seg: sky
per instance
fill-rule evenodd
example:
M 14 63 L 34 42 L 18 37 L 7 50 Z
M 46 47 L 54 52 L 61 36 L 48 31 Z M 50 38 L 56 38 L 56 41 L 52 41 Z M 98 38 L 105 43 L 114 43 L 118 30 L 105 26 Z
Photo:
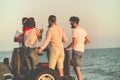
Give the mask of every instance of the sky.
M 13 42 L 15 32 L 18 28 L 22 27 L 22 21 L 21 21 L 23 17 L 34 17 L 36 22 L 36 27 L 40 29 L 42 28 L 44 29 L 44 33 L 43 38 L 44 36 L 45 38 L 45 34 L 47 30 L 48 20 L 49 15 L 56 15 L 57 19 L 57 24 L 64 28 L 68 37 L 69 41 L 68 43 L 64 44 L 66 46 L 72 41 L 71 36 L 71 30 L 70 26 L 69 19 L 71 16 L 76 16 L 80 18 L 80 23 L 79 25 L 87 30 L 88 34 L 89 35 L 91 39 L 91 43 L 85 46 L 85 48 L 89 49 L 100 48 L 114 48 L 118 47 L 120 48 L 120 6 L 120 0 L 0 0 L 0 23 L 1 27 L 0 32 L 0 51 L 12 51 L 13 49 L 14 48 L 19 46 L 18 43 Z M 40 45 L 43 43 L 44 39 L 43 40 Z M 42 26 L 43 24 L 43 28 Z

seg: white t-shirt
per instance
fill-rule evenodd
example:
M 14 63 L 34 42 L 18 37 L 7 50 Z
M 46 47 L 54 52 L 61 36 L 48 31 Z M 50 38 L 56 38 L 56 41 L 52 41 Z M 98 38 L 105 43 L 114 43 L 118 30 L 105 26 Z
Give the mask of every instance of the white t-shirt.
M 73 38 L 77 38 L 77 43 L 76 46 L 75 44 L 73 48 L 74 50 L 84 52 L 84 46 L 85 36 L 87 36 L 87 31 L 84 29 L 79 27 L 77 28 L 72 30 L 72 36 Z
M 17 37 L 23 33 L 23 28 L 22 27 L 18 29 L 15 34 L 15 37 Z
M 18 37 L 19 35 L 23 34 L 23 28 L 22 27 L 18 29 L 15 34 L 14 37 Z M 22 47 L 22 43 L 19 43 L 19 47 Z

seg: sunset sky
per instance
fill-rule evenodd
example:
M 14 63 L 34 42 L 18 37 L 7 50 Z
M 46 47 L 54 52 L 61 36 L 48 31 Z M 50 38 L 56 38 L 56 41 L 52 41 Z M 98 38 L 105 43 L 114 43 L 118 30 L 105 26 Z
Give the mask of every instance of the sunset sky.
M 63 27 L 65 30 L 69 39 L 69 42 L 64 45 L 67 46 L 71 41 L 71 30 L 69 22 L 69 18 L 72 16 L 76 16 L 80 18 L 80 26 L 86 29 L 88 33 L 91 38 L 91 43 L 88 45 L 86 45 L 86 48 L 109 48 L 120 47 L 120 0 L 0 0 L 0 23 L 1 27 L 0 32 L 0 51 L 4 51 L 13 50 L 14 47 L 18 47 L 18 43 L 14 43 L 13 41 L 15 32 L 18 28 L 22 27 L 21 21 L 23 17 L 34 17 L 38 28 L 42 28 L 42 24 L 43 25 L 44 33 L 46 32 L 48 23 L 48 18 L 50 14 L 56 15 L 57 19 L 57 24 Z M 42 44 L 42 43 L 44 40 L 40 43 Z

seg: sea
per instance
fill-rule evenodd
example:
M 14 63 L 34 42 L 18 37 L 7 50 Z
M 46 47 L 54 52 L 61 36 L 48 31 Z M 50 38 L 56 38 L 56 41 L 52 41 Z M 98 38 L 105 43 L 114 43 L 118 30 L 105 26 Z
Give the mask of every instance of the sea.
M 83 78 L 83 80 L 120 80 L 120 48 L 104 48 L 100 49 L 85 49 L 85 52 L 82 59 L 81 65 L 80 65 Z M 7 59 L 8 57 L 11 61 L 12 51 L 1 51 L 0 54 L 0 62 L 3 62 L 3 59 L 7 57 Z M 48 62 L 47 57 L 45 53 L 41 56 L 39 56 L 39 60 L 42 62 L 47 62 L 47 60 Z M 71 65 L 70 74 L 71 76 L 75 77 L 75 80 L 77 80 L 77 77 Z

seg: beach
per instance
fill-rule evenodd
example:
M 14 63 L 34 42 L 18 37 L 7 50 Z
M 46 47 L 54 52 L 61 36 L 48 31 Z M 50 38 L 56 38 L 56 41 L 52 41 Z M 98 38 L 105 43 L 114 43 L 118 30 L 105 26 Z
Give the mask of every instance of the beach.
M 0 80 L 2 80 L 2 76 L 7 73 L 10 73 L 6 65 L 4 65 L 1 61 L 0 64 Z

